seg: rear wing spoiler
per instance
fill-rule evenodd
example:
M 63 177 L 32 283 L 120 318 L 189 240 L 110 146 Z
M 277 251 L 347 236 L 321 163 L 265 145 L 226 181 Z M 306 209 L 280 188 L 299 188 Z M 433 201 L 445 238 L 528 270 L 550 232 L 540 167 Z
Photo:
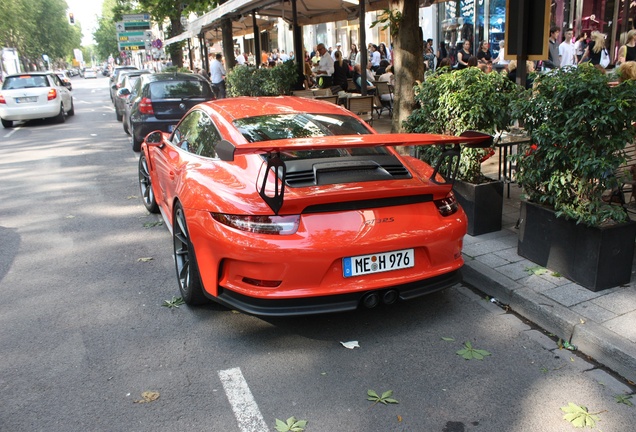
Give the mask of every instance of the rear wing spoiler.
M 236 144 L 223 140 L 217 144 L 216 151 L 218 157 L 224 161 L 233 161 L 236 156 L 252 154 L 265 154 L 267 163 L 265 173 L 272 169 L 275 174 L 273 188 L 273 194 L 268 195 L 266 191 L 268 176 L 264 175 L 261 184 L 256 186 L 260 196 L 276 215 L 282 207 L 284 197 L 286 177 L 286 167 L 280 156 L 281 151 L 292 151 L 326 149 L 343 148 L 359 148 L 383 146 L 405 146 L 436 145 L 453 146 L 445 150 L 434 168 L 430 180 L 438 184 L 445 184 L 454 181 L 459 165 L 459 158 L 461 150 L 460 144 L 472 148 L 485 148 L 493 146 L 493 136 L 475 131 L 467 131 L 459 136 L 455 136 L 428 134 L 376 134 L 287 139 Z M 438 173 L 445 179 L 440 183 Z

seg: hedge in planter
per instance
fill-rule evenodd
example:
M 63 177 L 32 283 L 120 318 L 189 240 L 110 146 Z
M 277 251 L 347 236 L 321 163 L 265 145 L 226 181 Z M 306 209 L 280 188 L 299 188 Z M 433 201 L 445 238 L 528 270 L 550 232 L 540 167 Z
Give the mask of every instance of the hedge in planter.
M 533 88 L 513 104 L 513 110 L 525 124 L 533 143 L 528 152 L 516 156 L 518 167 L 517 180 L 524 189 L 528 202 L 522 208 L 518 254 L 539 264 L 551 268 L 589 289 L 598 290 L 626 283 L 630 280 L 636 230 L 623 207 L 605 202 L 602 198 L 603 192 L 618 187 L 618 179 L 613 175 L 625 159 L 623 152 L 627 143 L 635 140 L 636 130 L 633 125 L 636 120 L 636 83 L 632 81 L 610 88 L 606 75 L 592 66 L 586 64 L 576 68 L 558 69 L 536 77 Z M 548 211 L 536 211 L 531 204 L 538 204 Z M 619 234 L 613 234 L 613 230 L 624 230 Z
M 290 60 L 271 68 L 258 68 L 248 65 L 235 67 L 227 74 L 228 91 L 230 95 L 234 97 L 241 96 L 270 96 L 289 95 L 298 78 L 295 62 Z
M 427 75 L 426 80 L 416 88 L 416 100 L 419 104 L 403 125 L 408 132 L 459 135 L 468 129 L 495 135 L 508 129 L 512 121 L 509 107 L 512 100 L 516 99 L 521 92 L 521 88 L 502 74 L 493 73 L 487 74 L 476 68 L 470 68 L 454 71 L 444 68 L 433 74 Z M 488 179 L 481 173 L 481 164 L 486 158 L 494 153 L 494 148 L 480 149 L 462 148 L 456 186 L 454 190 L 460 203 L 468 215 L 468 234 L 477 235 L 500 230 L 503 200 L 503 183 Z M 443 148 L 434 146 L 426 146 L 419 149 L 421 158 L 434 166 Z M 486 188 L 491 190 L 484 192 L 476 190 Z M 472 198 L 482 196 L 483 200 Z

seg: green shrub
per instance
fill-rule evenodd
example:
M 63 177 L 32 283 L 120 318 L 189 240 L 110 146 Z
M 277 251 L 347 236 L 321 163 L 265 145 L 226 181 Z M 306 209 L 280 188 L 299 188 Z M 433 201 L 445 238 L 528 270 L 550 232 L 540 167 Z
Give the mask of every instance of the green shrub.
M 231 96 L 270 96 L 287 95 L 291 94 L 292 89 L 298 78 L 295 62 L 290 60 L 273 68 L 258 68 L 251 66 L 236 66 L 227 74 L 228 91 Z
M 514 115 L 524 121 L 526 130 L 531 134 L 533 146 L 529 151 L 516 157 L 519 168 L 517 180 L 524 188 L 528 200 L 548 206 L 555 210 L 557 217 L 566 217 L 591 226 L 598 226 L 612 221 L 621 223 L 629 218 L 621 206 L 611 205 L 602 200 L 602 193 L 619 185 L 614 173 L 625 160 L 624 151 L 626 144 L 633 141 L 636 136 L 636 81 L 627 81 L 615 87 L 609 87 L 607 75 L 587 63 L 575 68 L 561 68 L 535 77 L 534 88 L 525 92 L 524 96 L 513 104 Z
M 493 135 L 508 129 L 512 121 L 509 107 L 512 100 L 516 99 L 522 90 L 503 74 L 493 73 L 487 74 L 477 68 L 472 67 L 452 72 L 445 68 L 433 74 L 427 75 L 426 80 L 416 87 L 416 101 L 419 105 L 405 121 L 404 127 L 409 132 L 459 135 L 468 130 L 475 130 Z M 462 148 L 458 175 L 458 179 L 473 183 L 482 183 L 484 179 L 481 169 L 482 158 L 492 153 L 492 149 L 476 149 Z M 422 146 L 420 150 L 420 157 L 429 163 L 434 164 L 441 150 L 438 146 Z

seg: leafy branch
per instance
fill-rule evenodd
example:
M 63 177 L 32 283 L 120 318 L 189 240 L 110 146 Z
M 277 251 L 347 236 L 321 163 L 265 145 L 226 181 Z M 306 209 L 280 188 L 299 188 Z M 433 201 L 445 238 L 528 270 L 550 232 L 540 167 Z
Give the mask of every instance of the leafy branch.
M 391 36 L 396 36 L 399 31 L 399 27 L 402 20 L 402 13 L 397 9 L 393 10 L 388 8 L 383 10 L 381 15 L 379 16 L 377 20 L 373 21 L 370 26 L 372 28 L 377 25 L 381 24 L 382 26 L 380 30 L 385 30 L 390 27 Z

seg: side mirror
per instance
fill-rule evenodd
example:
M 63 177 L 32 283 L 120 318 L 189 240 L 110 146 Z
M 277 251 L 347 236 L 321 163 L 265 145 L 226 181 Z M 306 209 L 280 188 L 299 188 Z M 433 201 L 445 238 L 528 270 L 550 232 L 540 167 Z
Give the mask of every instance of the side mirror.
M 163 133 L 160 131 L 154 131 L 150 133 L 145 137 L 145 141 L 147 145 L 152 146 L 162 146 L 163 144 Z
M 72 86 L 72 83 L 68 82 L 64 82 L 64 86 L 70 90 L 71 90 Z
M 116 94 L 119 97 L 124 98 L 130 95 L 131 93 L 129 89 L 124 87 L 118 90 Z

